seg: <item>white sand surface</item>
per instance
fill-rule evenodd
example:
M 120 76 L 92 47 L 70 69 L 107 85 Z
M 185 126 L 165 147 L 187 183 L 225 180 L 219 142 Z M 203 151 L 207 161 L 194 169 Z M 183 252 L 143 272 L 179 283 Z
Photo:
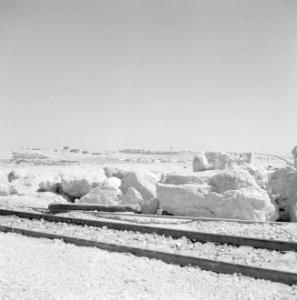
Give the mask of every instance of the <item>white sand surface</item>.
M 170 265 L 159 261 L 140 258 L 127 254 L 112 253 L 92 248 L 78 247 L 57 241 L 24 237 L 19 235 L 0 233 L 0 299 L 262 299 L 297 299 L 297 288 L 262 280 L 257 280 L 237 275 L 220 275 L 195 268 Z

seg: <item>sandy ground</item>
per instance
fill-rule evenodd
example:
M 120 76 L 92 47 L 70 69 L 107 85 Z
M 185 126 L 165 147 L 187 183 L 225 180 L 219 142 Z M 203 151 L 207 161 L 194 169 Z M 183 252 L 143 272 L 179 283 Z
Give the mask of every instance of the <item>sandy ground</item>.
M 297 299 L 297 286 L 292 287 L 281 284 L 234 275 L 220 275 L 190 267 L 183 268 L 144 258 L 139 258 L 126 254 L 111 253 L 93 248 L 77 247 L 73 245 L 67 245 L 60 241 L 54 241 L 24 237 L 16 234 L 6 234 L 0 233 L 0 291 L 1 299 L 262 299 Z
M 80 153 L 73 153 L 61 150 L 54 152 L 52 148 L 48 150 L 28 151 L 31 153 L 36 153 L 44 155 L 48 157 L 48 159 L 42 160 L 45 164 L 38 165 L 33 159 L 31 162 L 10 163 L 0 162 L 0 169 L 6 173 L 7 173 L 12 169 L 24 169 L 29 173 L 33 174 L 42 172 L 49 173 L 55 173 L 64 170 L 80 167 L 90 170 L 101 168 L 104 166 L 118 167 L 125 170 L 143 169 L 159 173 L 170 172 L 177 172 L 181 174 L 192 174 L 192 161 L 195 153 L 176 154 L 168 155 L 130 154 L 126 154 L 118 152 L 105 152 L 98 156 L 89 154 L 85 155 Z M 270 165 L 276 167 L 283 167 L 287 165 L 285 161 L 272 156 L 258 155 L 254 165 L 265 167 Z M 65 160 L 74 161 L 78 165 L 59 165 L 59 160 Z M 52 160 L 57 162 L 53 165 L 46 165 L 46 162 Z M 284 156 L 285 159 L 292 162 L 292 158 L 289 156 Z M 11 158 L 11 152 L 6 156 Z M 1 158 L 5 158 L 2 154 Z

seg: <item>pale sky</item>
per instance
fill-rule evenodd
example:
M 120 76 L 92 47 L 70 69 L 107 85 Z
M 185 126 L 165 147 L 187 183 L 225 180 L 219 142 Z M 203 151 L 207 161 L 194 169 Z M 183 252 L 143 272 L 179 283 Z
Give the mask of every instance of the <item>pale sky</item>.
M 297 0 L 0 0 L 0 150 L 18 147 L 56 147 L 66 145 L 83 149 L 108 149 L 139 148 L 168 150 L 171 144 L 175 150 L 250 151 L 277 154 L 289 153 L 297 140 Z

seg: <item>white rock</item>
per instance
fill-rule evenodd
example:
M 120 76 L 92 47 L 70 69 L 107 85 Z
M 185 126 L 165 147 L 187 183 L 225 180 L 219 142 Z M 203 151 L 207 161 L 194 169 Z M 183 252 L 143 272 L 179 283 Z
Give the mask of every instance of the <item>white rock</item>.
M 127 172 L 124 170 L 118 168 L 112 167 L 105 167 L 103 168 L 105 173 L 105 174 L 107 178 L 114 177 L 118 177 L 116 178 L 122 179 Z
M 297 171 L 294 167 L 287 167 L 278 169 L 269 176 L 267 187 L 267 190 L 272 199 L 274 200 L 279 209 L 280 216 L 280 220 L 290 220 L 290 215 L 295 212 L 290 210 L 293 209 L 297 201 Z
M 121 199 L 122 193 L 120 189 L 121 181 L 121 180 L 115 177 L 112 177 L 105 179 L 102 184 L 100 188 L 102 190 L 109 190 L 113 192 L 113 193 L 117 195 L 118 199 Z
M 253 161 L 251 155 L 235 153 L 217 152 L 202 152 L 193 158 L 193 171 L 198 172 L 211 169 L 217 169 L 219 170 L 230 169 L 238 167 L 243 166 Z
M 266 189 L 268 181 L 268 177 L 271 172 L 260 166 L 256 166 L 248 165 L 247 164 L 246 169 L 255 179 L 260 188 Z
M 39 188 L 40 179 L 39 176 L 27 175 L 29 176 L 19 178 L 12 181 L 9 185 L 10 194 L 24 195 L 28 195 L 37 192 Z
M 211 214 L 204 213 L 204 210 L 206 210 L 200 202 L 207 202 L 206 197 L 209 193 L 211 187 L 207 185 L 181 185 L 161 184 L 157 184 L 157 197 L 160 202 L 160 208 L 163 210 L 175 215 L 201 216 L 210 216 Z
M 9 187 L 6 185 L 0 182 L 0 196 L 7 196 L 9 193 Z
M 160 177 L 158 175 L 145 170 L 139 170 L 133 171 L 128 172 L 123 178 L 121 184 L 121 189 L 124 195 L 126 194 L 129 188 L 132 187 L 138 191 L 141 195 L 143 199 L 143 204 L 142 202 L 141 209 L 142 213 L 152 214 L 156 213 L 159 207 L 159 202 L 156 198 L 156 185 Z
M 292 205 L 291 205 L 289 209 L 288 210 L 289 215 L 291 223 L 292 222 L 297 222 L 297 203 L 296 203 Z
M 5 173 L 4 173 L 0 171 L 0 183 L 3 183 L 4 185 L 8 185 L 9 181 L 8 183 L 8 178 Z
M 246 153 L 246 160 L 247 164 L 251 165 L 251 166 L 255 164 L 256 158 L 256 157 L 255 153 Z
M 236 190 L 230 190 L 220 194 L 211 191 L 211 187 L 208 185 L 175 185 L 157 184 L 157 196 L 160 202 L 160 208 L 164 211 L 166 211 L 175 215 L 183 215 L 203 217 L 222 218 L 239 219 L 261 221 L 275 220 L 277 217 L 277 213 L 273 204 L 272 204 L 268 195 L 264 190 L 252 187 Z
M 201 184 L 208 183 L 211 177 L 212 177 L 220 171 L 217 170 L 211 170 L 202 172 L 197 172 L 190 174 L 181 174 L 175 173 L 163 174 L 160 183 L 169 184 L 173 184 L 177 185 L 184 184 Z
M 208 161 L 213 167 L 215 169 L 223 170 L 224 169 L 234 168 L 236 167 L 245 165 L 247 162 L 246 157 L 243 156 L 238 153 L 234 153 L 216 152 L 206 152 L 205 154 Z
M 193 170 L 194 172 L 198 172 L 207 170 L 212 169 L 212 167 L 209 163 L 204 153 L 205 152 L 201 152 L 194 157 L 193 162 Z
M 38 191 L 43 192 L 50 192 L 54 193 L 58 192 L 61 184 L 61 178 L 58 174 L 45 173 L 40 174 L 32 175 L 27 175 L 24 177 L 20 177 L 16 179 L 12 179 L 9 185 L 11 194 L 15 194 L 24 195 L 34 193 Z
M 155 214 L 159 208 L 159 200 L 155 198 L 143 200 L 142 196 L 141 195 L 137 190 L 132 187 L 129 187 L 129 188 L 125 194 L 124 194 L 122 202 L 125 205 L 138 205 L 139 208 L 142 214 Z
M 65 172 L 61 174 L 61 184 L 63 192 L 67 195 L 72 199 L 79 198 L 88 193 L 94 188 L 102 185 L 103 182 L 106 178 L 103 170 L 99 170 L 95 172 L 87 172 L 84 170 L 78 170 L 76 171 L 72 170 L 72 172 L 65 173 Z
M 0 198 L 0 206 L 9 207 L 30 207 L 47 208 L 49 204 L 54 203 L 66 203 L 66 200 L 60 195 L 48 192 L 43 192 L 45 193 L 33 193 L 29 195 L 24 195 L 22 196 L 18 195 L 14 195 L 3 197 Z
M 122 202 L 125 205 L 137 205 L 140 207 L 142 206 L 144 202 L 142 197 L 140 193 L 135 189 L 133 187 L 129 187 L 126 193 L 123 195 Z
M 121 180 L 119 178 L 115 177 L 112 177 L 105 179 L 102 184 L 101 189 L 108 189 L 115 190 L 119 190 L 119 189 L 121 185 Z
M 121 189 L 125 195 L 130 186 L 136 189 L 142 196 L 144 200 L 150 200 L 154 198 L 156 198 L 156 185 L 158 181 L 158 179 L 157 175 L 145 170 L 139 170 L 135 171 L 129 171 L 123 178 L 121 184 Z
M 225 210 L 224 214 L 226 219 L 230 214 L 229 210 L 233 212 L 230 218 L 236 218 L 249 220 L 262 221 L 274 221 L 279 218 L 278 212 L 275 206 L 271 202 L 270 198 L 267 192 L 262 189 L 250 188 L 245 188 L 237 190 L 230 190 L 222 194 L 224 197 L 224 202 L 225 206 L 222 206 Z
M 218 193 L 222 193 L 229 190 L 235 190 L 248 187 L 259 188 L 259 187 L 254 178 L 248 171 L 244 170 L 226 170 L 220 172 L 212 177 L 209 182 L 210 186 L 212 187 L 212 191 Z
M 56 193 L 60 191 L 61 187 L 61 176 L 57 174 L 52 174 L 54 175 L 49 174 L 48 175 L 44 175 L 40 176 L 38 190 L 42 192 L 51 192 Z
M 117 191 L 108 189 L 109 190 L 103 190 L 99 187 L 92 189 L 89 193 L 85 195 L 76 201 L 76 203 L 96 204 L 109 205 L 117 205 L 121 204 L 121 200 L 119 195 Z
M 142 203 L 141 208 L 141 213 L 144 214 L 156 214 L 160 206 L 159 200 L 155 198 L 151 198 L 153 199 L 146 200 Z

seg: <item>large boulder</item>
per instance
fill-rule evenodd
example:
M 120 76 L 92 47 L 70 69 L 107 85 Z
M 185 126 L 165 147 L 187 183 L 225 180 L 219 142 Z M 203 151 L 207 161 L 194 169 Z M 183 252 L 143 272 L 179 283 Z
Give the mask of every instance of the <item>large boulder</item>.
M 254 178 L 248 171 L 244 170 L 226 170 L 220 172 L 212 177 L 209 182 L 210 186 L 212 187 L 212 191 L 218 193 L 222 193 L 229 190 L 235 190 L 243 188 L 248 188 L 250 187 L 255 188 L 259 188 L 259 187 Z
M 76 203 L 92 204 L 113 205 L 120 205 L 121 203 L 121 199 L 117 191 L 115 190 L 109 189 L 103 190 L 99 187 L 93 189 L 88 193 L 76 201 Z
M 66 172 L 61 174 L 61 181 L 62 191 L 73 200 L 81 197 L 85 195 L 90 192 L 93 188 L 101 186 L 106 177 L 102 169 L 94 172 L 88 172 L 84 170 L 78 170 L 76 171 L 72 170 L 72 172 Z
M 129 187 L 126 193 L 123 195 L 122 202 L 125 205 L 137 205 L 142 214 L 155 214 L 159 208 L 159 200 L 155 198 L 148 199 L 144 200 L 141 195 L 135 188 L 131 187 Z
M 13 194 L 20 195 L 29 195 L 38 191 L 39 187 L 40 180 L 39 176 L 29 175 L 28 176 L 19 178 L 14 180 L 10 182 L 9 186 L 10 194 L 15 195 Z
M 206 152 L 205 154 L 208 161 L 211 165 L 212 165 L 213 169 L 217 169 L 221 170 L 238 167 L 239 166 L 243 166 L 247 163 L 247 159 L 246 156 L 238 153 L 215 152 Z
M 121 184 L 121 189 L 124 195 L 126 194 L 129 188 L 132 187 L 139 192 L 143 200 L 141 207 L 141 213 L 152 214 L 156 213 L 159 207 L 159 202 L 156 198 L 156 185 L 159 180 L 159 176 L 158 175 L 145 170 L 138 170 L 136 171 L 132 171 L 128 172 L 123 178 Z
M 8 181 L 11 182 L 14 180 L 18 179 L 22 177 L 26 177 L 27 175 L 27 173 L 22 169 L 19 169 L 15 170 L 11 170 L 8 174 Z
M 11 180 L 9 185 L 11 194 L 25 195 L 37 192 L 48 192 L 57 193 L 60 191 L 61 183 L 61 177 L 54 173 L 40 173 L 42 174 L 27 175 L 12 179 Z
M 242 188 L 238 190 L 229 190 L 222 193 L 211 192 L 211 186 L 207 185 L 180 185 L 158 184 L 157 187 L 157 195 L 160 202 L 160 208 L 163 210 L 175 215 L 182 215 L 202 217 L 238 219 L 260 221 L 276 220 L 277 216 L 277 213 L 273 204 L 272 204 L 268 195 L 265 191 L 259 188 L 255 188 L 251 187 L 247 188 Z
M 266 189 L 268 181 L 268 176 L 272 172 L 260 166 L 257 166 L 247 165 L 246 168 L 247 171 L 253 176 L 260 188 Z
M 181 174 L 173 173 L 163 174 L 160 183 L 169 184 L 173 184 L 177 185 L 184 184 L 201 184 L 208 183 L 211 177 L 212 177 L 219 172 L 216 170 L 208 170 L 210 171 L 191 173 L 193 174 Z
M 157 175 L 145 170 L 139 170 L 135 171 L 129 171 L 123 178 L 121 184 L 121 189 L 125 195 L 130 186 L 134 188 L 140 193 L 144 200 L 149 200 L 155 198 L 156 198 L 156 185 L 158 181 L 158 179 Z
M 0 182 L 0 196 L 7 196 L 9 193 L 9 187 L 6 185 Z
M 43 192 L 49 192 L 56 193 L 60 192 L 61 188 L 61 176 L 57 174 L 55 174 L 49 175 L 51 174 L 47 175 L 40 176 L 39 181 L 38 191 Z
M 105 189 L 108 190 L 106 189 L 115 190 L 120 190 L 121 182 L 121 180 L 119 178 L 115 177 L 111 177 L 106 179 L 105 179 L 102 184 L 101 189 Z
M 201 152 L 194 157 L 193 162 L 193 171 L 195 172 L 199 172 L 207 170 L 212 169 L 212 167 L 209 163 L 206 157 L 204 152 Z
M 8 183 L 8 178 L 6 174 L 1 171 L 0 172 L 0 183 L 5 184 L 3 185 L 8 185 L 9 181 Z
M 229 190 L 222 194 L 224 198 L 224 203 L 223 208 L 225 208 L 223 215 L 224 218 L 236 218 L 249 220 L 262 221 L 274 221 L 279 218 L 278 212 L 276 208 L 272 203 L 270 198 L 266 191 L 262 189 L 252 188 L 244 188 L 237 190 Z M 230 215 L 229 210 L 232 210 L 232 214 Z
M 241 154 L 237 153 L 215 152 L 202 152 L 194 157 L 193 162 L 193 171 L 198 172 L 212 169 L 216 169 L 221 170 L 234 168 L 244 166 L 253 162 L 252 155 L 244 153 Z
M 105 173 L 105 174 L 107 178 L 114 177 L 118 177 L 116 178 L 122 179 L 125 175 L 127 172 L 124 170 L 118 168 L 112 167 L 105 167 L 103 168 Z
M 289 213 L 290 221 L 293 222 L 297 222 L 297 203 L 293 204 L 290 208 Z
M 294 207 L 297 201 L 297 170 L 290 166 L 278 169 L 270 175 L 268 181 L 267 186 L 267 190 L 271 197 L 275 202 L 279 209 L 280 216 L 280 220 L 289 221 L 291 217 L 292 212 L 291 211 Z
M 0 206 L 5 207 L 30 207 L 43 208 L 47 208 L 49 204 L 54 203 L 66 203 L 67 201 L 60 195 L 48 192 L 44 192 L 42 193 L 33 193 L 29 195 L 22 195 L 24 196 L 17 195 L 13 195 L 0 197 Z
M 100 188 L 101 190 L 105 190 L 110 191 L 117 196 L 118 199 L 121 199 L 122 195 L 121 188 L 120 190 L 121 180 L 115 177 L 111 177 L 106 179 L 105 179 L 102 184 Z M 108 192 L 105 193 L 108 194 Z
M 141 213 L 144 214 L 156 214 L 160 206 L 160 203 L 158 199 L 157 198 L 153 198 L 148 200 L 146 200 L 142 203 L 141 208 Z
M 132 187 L 129 187 L 126 193 L 123 195 L 122 202 L 123 205 L 138 205 L 138 206 L 140 209 L 144 202 L 144 201 L 141 195 L 137 190 Z
M 206 214 L 200 211 L 203 210 L 203 206 L 199 203 L 200 199 L 205 199 L 209 192 L 211 188 L 209 185 L 199 185 L 189 184 L 183 185 L 161 184 L 160 182 L 157 186 L 157 196 L 160 202 L 160 208 L 164 211 L 168 212 L 175 215 L 198 216 L 203 216 Z

